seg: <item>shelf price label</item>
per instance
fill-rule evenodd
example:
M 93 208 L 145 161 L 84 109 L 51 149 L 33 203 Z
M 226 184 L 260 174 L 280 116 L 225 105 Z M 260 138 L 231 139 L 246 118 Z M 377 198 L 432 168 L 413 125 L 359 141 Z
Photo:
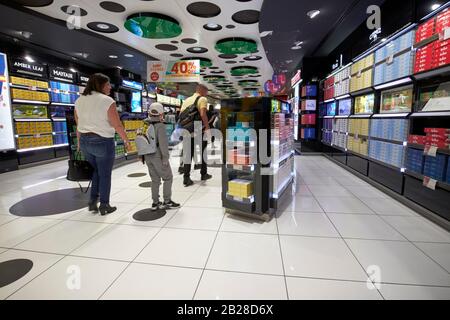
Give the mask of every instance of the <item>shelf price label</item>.
M 424 155 L 434 157 L 438 156 L 437 155 L 438 148 L 436 146 L 426 145 L 424 149 Z
M 437 180 L 425 176 L 423 182 L 423 186 L 424 186 L 432 190 L 436 190 L 436 188 Z

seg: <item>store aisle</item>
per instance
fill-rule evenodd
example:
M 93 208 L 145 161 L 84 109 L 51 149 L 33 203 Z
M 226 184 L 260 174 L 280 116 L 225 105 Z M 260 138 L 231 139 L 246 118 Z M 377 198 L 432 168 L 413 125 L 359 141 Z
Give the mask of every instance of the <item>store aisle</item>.
M 8 285 L 0 286 L 0 299 L 450 299 L 450 234 L 323 157 L 296 157 L 297 184 L 292 200 L 270 223 L 262 223 L 224 214 L 221 204 L 221 168 L 211 168 L 214 179 L 201 184 L 198 170 L 193 176 L 195 187 L 183 188 L 181 175 L 175 175 L 174 200 L 182 203 L 182 208 L 168 213 L 164 218 L 151 222 L 139 222 L 132 219 L 134 213 L 151 205 L 150 190 L 139 187 L 142 182 L 147 182 L 150 177 L 128 178 L 128 174 L 146 172 L 146 167 L 137 162 L 114 170 L 112 203 L 120 208 L 117 212 L 104 218 L 81 209 L 57 215 L 28 218 L 9 215 L 10 206 L 28 197 L 55 190 L 77 187 L 74 183 L 65 181 L 66 161 L 1 175 L 2 194 L 0 198 L 0 274 L 3 262 L 18 259 L 30 259 L 34 265 L 25 276 Z M 178 159 L 173 158 L 172 165 L 176 174 Z

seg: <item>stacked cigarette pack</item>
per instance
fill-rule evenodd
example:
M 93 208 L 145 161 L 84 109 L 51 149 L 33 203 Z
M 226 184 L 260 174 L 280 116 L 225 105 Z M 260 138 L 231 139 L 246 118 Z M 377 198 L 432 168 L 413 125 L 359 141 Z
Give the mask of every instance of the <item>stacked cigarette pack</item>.
M 376 65 L 374 75 L 374 85 L 385 83 L 411 75 L 413 71 L 413 59 L 414 55 L 412 49 L 414 41 L 415 31 L 412 30 L 382 47 L 375 52 L 375 63 Z
M 407 170 L 415 172 L 422 175 L 422 171 L 424 159 L 424 155 L 422 150 L 420 150 L 412 148 L 408 148 L 405 166 L 406 166 Z
M 373 82 L 373 72 L 374 58 L 374 54 L 370 54 L 370 55 L 360 60 L 351 66 L 351 71 L 350 92 L 354 92 L 371 87 Z

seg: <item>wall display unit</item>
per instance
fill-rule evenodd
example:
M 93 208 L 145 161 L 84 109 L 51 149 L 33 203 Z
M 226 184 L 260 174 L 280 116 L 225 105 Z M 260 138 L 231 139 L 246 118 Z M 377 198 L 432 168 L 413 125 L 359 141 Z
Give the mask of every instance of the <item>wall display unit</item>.
M 315 83 L 312 83 L 301 86 L 300 109 L 300 138 L 302 142 L 302 149 L 307 147 L 306 144 L 310 141 L 315 141 L 317 138 L 316 134 L 318 130 L 317 125 L 318 119 L 318 99 L 317 95 L 318 89 L 318 85 Z
M 223 100 L 221 104 L 222 132 L 225 138 L 223 143 L 224 147 L 224 158 L 226 162 L 222 168 L 222 198 L 223 206 L 231 212 L 266 219 L 270 219 L 281 203 L 288 195 L 293 183 L 294 175 L 293 147 L 294 137 L 294 119 L 292 113 L 279 112 L 277 106 L 282 105 L 282 101 L 275 101 L 269 98 L 245 98 L 247 99 Z M 261 149 L 270 152 L 265 159 L 260 153 Z M 259 130 L 267 130 L 266 134 Z
M 337 116 L 324 116 L 330 102 L 326 100 L 319 107 L 323 117 L 322 141 L 325 153 L 362 174 L 433 212 L 446 220 L 450 220 L 448 201 L 450 194 L 450 70 L 449 40 L 445 38 L 450 30 L 450 8 L 446 5 L 442 10 L 418 25 L 410 25 L 383 43 L 361 55 L 365 58 L 356 58 L 351 67 L 350 94 L 354 100 L 354 107 L 348 119 L 339 116 L 348 115 L 349 105 L 340 106 L 344 99 L 339 99 Z M 344 147 L 345 120 L 348 120 L 347 147 Z M 324 94 L 329 100 L 330 87 L 330 83 L 324 89 Z M 323 81 L 329 83 L 332 77 L 336 77 L 336 73 Z
M 14 71 L 10 78 L 10 82 L 15 133 L 19 164 L 27 164 L 67 156 L 69 143 L 66 118 L 66 112 L 72 109 L 82 90 L 75 82 L 77 78 L 76 73 L 57 67 L 51 66 L 47 67 L 40 64 L 26 64 L 19 59 L 12 58 L 10 62 Z M 48 70 L 48 75 L 44 74 Z

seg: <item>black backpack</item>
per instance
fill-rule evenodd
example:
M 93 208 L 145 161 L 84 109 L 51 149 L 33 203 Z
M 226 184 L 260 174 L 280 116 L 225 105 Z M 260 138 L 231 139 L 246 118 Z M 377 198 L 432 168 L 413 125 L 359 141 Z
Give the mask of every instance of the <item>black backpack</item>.
M 182 112 L 181 111 L 177 125 L 178 129 L 184 129 L 192 133 L 194 132 L 194 122 L 199 120 L 200 118 L 200 114 L 198 108 L 198 102 L 201 97 L 200 96 L 196 99 L 194 104 L 188 107 Z

